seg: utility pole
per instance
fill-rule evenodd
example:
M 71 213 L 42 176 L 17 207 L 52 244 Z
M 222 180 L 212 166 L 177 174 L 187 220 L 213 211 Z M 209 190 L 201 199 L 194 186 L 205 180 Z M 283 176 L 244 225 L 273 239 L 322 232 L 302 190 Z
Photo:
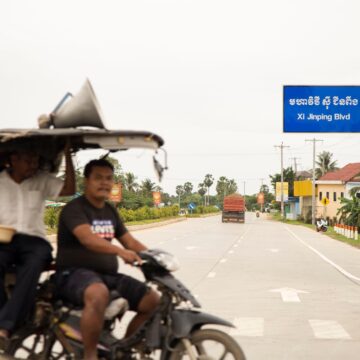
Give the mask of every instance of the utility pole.
M 281 152 L 281 216 L 284 220 L 285 216 L 284 211 L 284 206 L 283 181 L 284 183 L 283 174 L 283 149 L 285 148 L 289 148 L 289 146 L 284 146 L 282 141 L 281 145 L 277 146 L 274 147 L 276 148 L 280 148 Z
M 316 142 L 324 141 L 322 140 L 321 140 L 313 138 L 314 139 L 307 139 L 304 141 L 309 142 L 313 142 L 313 165 L 312 184 L 312 225 L 315 225 L 316 205 L 315 198 L 315 163 L 316 149 L 315 151 L 316 146 Z
M 296 160 L 301 158 L 294 157 L 292 158 L 290 158 L 290 160 L 294 160 L 294 169 L 295 175 L 296 177 L 297 169 L 297 164 Z

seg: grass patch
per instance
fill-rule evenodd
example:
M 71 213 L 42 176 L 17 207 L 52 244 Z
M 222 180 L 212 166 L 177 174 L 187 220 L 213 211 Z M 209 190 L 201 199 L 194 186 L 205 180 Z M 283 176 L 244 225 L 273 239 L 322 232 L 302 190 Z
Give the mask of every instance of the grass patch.
M 348 244 L 357 248 L 360 248 L 360 240 L 356 240 L 348 238 L 336 232 L 335 231 L 333 227 L 328 226 L 328 230 L 325 234 L 330 237 L 334 239 Z M 315 227 L 311 224 L 307 224 L 303 222 L 295 220 L 282 219 L 279 213 L 275 213 L 277 214 L 271 214 L 271 219 L 273 220 L 282 222 L 287 224 L 296 225 L 300 225 L 316 231 Z

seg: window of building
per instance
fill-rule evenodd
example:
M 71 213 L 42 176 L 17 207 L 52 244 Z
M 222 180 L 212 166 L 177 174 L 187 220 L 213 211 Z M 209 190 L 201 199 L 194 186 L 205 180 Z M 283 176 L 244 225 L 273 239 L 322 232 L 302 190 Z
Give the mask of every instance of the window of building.
M 337 200 L 337 194 L 335 191 L 333 194 L 333 201 L 336 202 Z
M 344 192 L 341 192 L 341 193 L 340 197 L 343 198 L 344 196 Z
M 326 198 L 329 199 L 330 199 L 329 192 L 326 192 Z
M 322 198 L 322 192 L 319 192 L 319 199 L 321 202 Z

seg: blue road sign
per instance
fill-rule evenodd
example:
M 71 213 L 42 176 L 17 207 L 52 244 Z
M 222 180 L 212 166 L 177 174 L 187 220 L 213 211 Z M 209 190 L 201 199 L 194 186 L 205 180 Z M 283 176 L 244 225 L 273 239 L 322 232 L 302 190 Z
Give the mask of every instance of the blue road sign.
M 190 210 L 194 210 L 196 207 L 197 206 L 193 203 L 189 203 L 188 206 L 188 207 Z
M 283 90 L 284 112 L 283 132 L 360 132 L 360 86 L 284 86 Z

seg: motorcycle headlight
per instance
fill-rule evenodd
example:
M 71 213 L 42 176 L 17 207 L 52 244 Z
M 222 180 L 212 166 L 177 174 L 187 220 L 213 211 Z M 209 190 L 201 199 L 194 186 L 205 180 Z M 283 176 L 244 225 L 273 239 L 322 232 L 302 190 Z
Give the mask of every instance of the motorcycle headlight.
M 152 253 L 154 259 L 162 266 L 167 270 L 171 272 L 175 271 L 179 269 L 179 263 L 176 257 L 173 255 L 162 250 L 155 249 L 151 249 L 153 250 L 148 251 Z

